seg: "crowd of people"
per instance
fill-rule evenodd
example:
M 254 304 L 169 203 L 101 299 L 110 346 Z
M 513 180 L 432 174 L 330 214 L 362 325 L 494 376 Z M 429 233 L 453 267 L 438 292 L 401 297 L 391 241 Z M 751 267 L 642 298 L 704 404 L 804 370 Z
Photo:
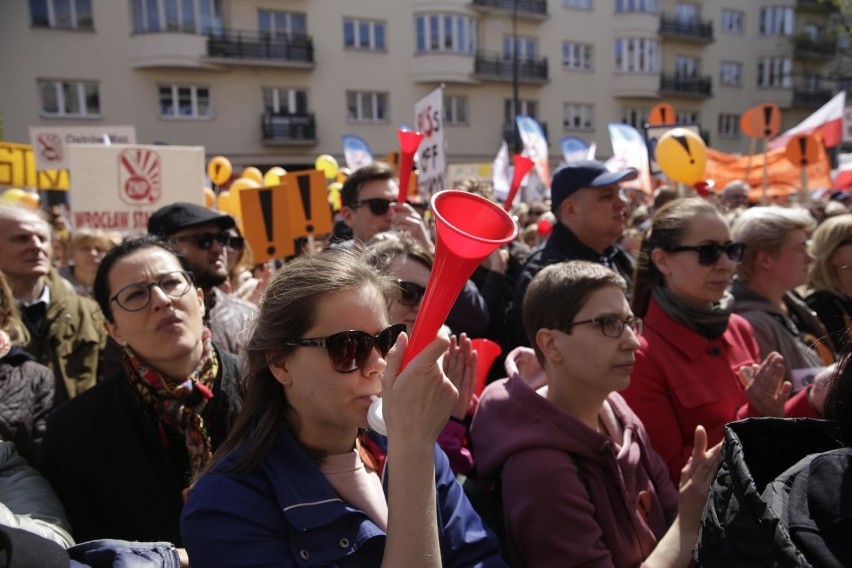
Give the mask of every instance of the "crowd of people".
M 55 226 L 40 211 L 0 203 L 0 537 L 0 559 L 50 566 L 562 566 L 669 567 L 739 565 L 792 558 L 816 566 L 852 566 L 852 545 L 840 535 L 852 528 L 852 504 L 848 492 L 852 382 L 848 334 L 852 326 L 852 214 L 841 191 L 809 203 L 767 204 L 751 202 L 748 185 L 738 181 L 703 197 L 664 185 L 649 196 L 621 187 L 639 175 L 634 168 L 613 172 L 597 161 L 577 161 L 555 171 L 547 202 L 521 203 L 512 210 L 519 237 L 488 255 L 465 283 L 438 335 L 405 366 L 402 362 L 428 286 L 441 286 L 442 275 L 434 271 L 436 234 L 429 210 L 416 201 L 399 201 L 394 169 L 379 161 L 356 170 L 344 181 L 334 233 L 290 258 L 255 264 L 237 218 L 199 205 L 177 202 L 154 211 L 143 237 Z M 750 482 L 784 531 L 767 545 L 757 528 L 750 538 L 760 555 L 725 531 L 746 526 L 745 516 L 720 514 L 721 504 L 744 498 L 731 484 Z M 499 346 L 501 354 L 489 368 L 476 348 L 479 340 Z M 777 458 L 789 440 L 806 439 L 802 432 L 819 432 L 784 460 Z M 457 188 L 495 200 L 489 186 L 470 180 Z M 809 509 L 798 502 L 812 494 L 822 498 Z

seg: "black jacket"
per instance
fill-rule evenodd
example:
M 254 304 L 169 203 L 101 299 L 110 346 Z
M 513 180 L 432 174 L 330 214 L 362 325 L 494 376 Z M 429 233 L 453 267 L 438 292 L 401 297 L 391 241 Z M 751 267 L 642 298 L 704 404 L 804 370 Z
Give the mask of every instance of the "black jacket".
M 40 452 L 49 414 L 53 404 L 54 394 L 54 375 L 48 368 L 36 362 L 31 355 L 15 345 L 8 354 L 0 360 L 0 439 L 15 443 L 18 453 L 32 464 L 37 465 L 40 458 Z
M 169 447 L 164 446 L 156 417 L 146 408 L 122 370 L 56 410 L 49 421 L 43 449 L 43 472 L 56 490 L 66 509 L 77 542 L 105 538 L 146 541 L 168 541 L 180 547 L 179 519 L 183 504 L 182 490 L 189 485 L 190 470 L 187 451 L 181 437 L 169 436 Z M 219 375 L 214 384 L 214 397 L 201 414 L 215 450 L 224 440 L 240 407 L 238 358 L 218 349 L 221 364 Z

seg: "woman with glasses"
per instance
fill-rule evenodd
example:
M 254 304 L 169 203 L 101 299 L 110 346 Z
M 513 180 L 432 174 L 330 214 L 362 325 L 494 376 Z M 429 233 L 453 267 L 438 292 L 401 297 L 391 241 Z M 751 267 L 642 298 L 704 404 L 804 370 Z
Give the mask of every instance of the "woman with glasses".
M 852 329 L 852 215 L 848 214 L 830 218 L 817 227 L 812 237 L 812 252 L 814 261 L 810 268 L 809 283 L 809 292 L 806 298 L 807 305 L 815 311 L 827 329 L 838 353 L 844 353 L 850 345 L 849 334 Z
M 391 325 L 386 308 L 399 288 L 367 264 L 362 253 L 353 249 L 301 256 L 282 267 L 269 286 L 255 327 L 246 348 L 245 405 L 231 434 L 189 494 L 181 527 L 193 566 L 502 566 L 496 541 L 474 513 L 435 442 L 458 396 L 436 361 L 449 345 L 445 338 L 437 338 L 400 371 L 407 342 L 404 324 Z M 370 402 L 381 393 L 387 438 L 367 431 Z
M 745 244 L 732 241 L 730 229 L 716 207 L 698 197 L 671 201 L 656 212 L 640 249 L 632 298 L 632 311 L 646 322 L 629 387 L 624 392 L 624 397 L 645 425 L 655 448 L 667 463 L 672 480 L 677 480 L 693 449 L 695 428 L 700 425 L 706 429 L 709 445 L 716 445 L 722 440 L 724 424 L 747 416 L 816 415 L 804 391 L 787 400 L 792 386 L 784 380 L 784 360 L 778 353 L 772 353 L 761 362 L 758 346 L 751 327 L 745 319 L 733 313 L 733 298 L 727 289 L 745 250 Z
M 60 407 L 51 417 L 44 443 L 44 472 L 63 501 L 77 541 L 107 538 L 147 541 L 168 541 L 180 546 L 179 520 L 187 488 L 224 440 L 240 406 L 237 358 L 220 350 L 210 341 L 211 332 L 201 324 L 204 307 L 203 296 L 171 247 L 152 236 L 124 242 L 106 253 L 95 278 L 94 295 L 103 313 L 108 332 L 122 348 L 121 366 L 108 371 L 106 380 Z
M 479 473 L 485 477 L 499 475 L 508 547 L 517 566 L 549 566 L 682 567 L 688 565 L 719 448 L 707 451 L 705 430 L 697 428 L 695 449 L 680 478 L 680 495 L 669 479 L 667 466 L 653 448 L 642 424 L 618 393 L 629 384 L 642 330 L 642 321 L 633 315 L 625 297 L 626 283 L 620 275 L 596 262 L 576 261 L 548 265 L 531 281 L 523 304 L 523 322 L 540 368 L 527 364 L 523 372 L 490 384 L 483 393 L 470 430 Z M 542 368 L 548 383 L 537 389 L 530 387 L 530 377 Z

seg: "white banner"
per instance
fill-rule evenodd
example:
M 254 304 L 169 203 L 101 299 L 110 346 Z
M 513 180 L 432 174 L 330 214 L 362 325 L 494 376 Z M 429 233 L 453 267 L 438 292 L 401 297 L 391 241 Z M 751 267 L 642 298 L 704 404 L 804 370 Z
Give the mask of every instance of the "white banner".
M 522 140 L 526 153 L 525 155 L 535 162 L 535 169 L 539 178 L 545 186 L 550 186 L 551 178 L 548 150 L 548 144 L 541 125 L 533 118 L 525 115 L 516 115 L 516 121 L 520 136 Z
M 205 167 L 203 147 L 114 145 L 110 146 L 82 145 L 68 145 L 71 185 L 69 194 L 72 222 L 76 228 L 84 227 L 140 233 L 147 231 L 148 216 L 161 207 L 176 202 L 189 202 L 204 206 Z
M 425 135 L 419 147 L 418 158 L 418 190 L 422 198 L 429 199 L 436 192 L 446 189 L 446 143 L 444 135 L 443 112 L 443 87 L 438 87 L 421 99 L 415 105 L 415 120 L 416 130 Z
M 106 145 L 115 144 L 137 144 L 135 126 L 72 126 L 68 127 L 30 127 L 29 132 L 31 144 L 34 151 L 37 170 L 64 169 L 69 169 L 67 145 L 72 144 Z

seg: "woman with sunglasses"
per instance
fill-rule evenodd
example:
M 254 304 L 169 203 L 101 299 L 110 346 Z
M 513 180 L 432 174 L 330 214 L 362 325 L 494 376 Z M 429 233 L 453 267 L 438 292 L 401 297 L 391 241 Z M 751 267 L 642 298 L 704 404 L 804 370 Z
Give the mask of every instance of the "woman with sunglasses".
M 809 291 L 805 302 L 815 311 L 827 329 L 838 353 L 843 353 L 849 349 L 852 330 L 852 215 L 847 214 L 829 218 L 816 228 L 812 238 L 812 253 L 815 261 L 811 266 L 809 278 Z
M 445 337 L 434 340 L 400 372 L 400 366 L 408 340 L 402 324 L 391 325 L 386 308 L 398 288 L 369 265 L 360 251 L 342 250 L 298 257 L 284 266 L 268 287 L 256 325 L 246 348 L 245 403 L 235 428 L 191 491 L 182 519 L 182 533 L 194 566 L 501 566 L 497 541 L 487 532 L 470 506 L 435 441 L 457 399 L 456 391 L 436 362 L 449 344 Z M 367 432 L 370 401 L 381 393 L 387 437 Z
M 389 321 L 405 323 L 407 335 L 412 332 L 430 276 L 433 263 L 433 255 L 408 236 L 387 233 L 383 238 L 372 241 L 368 247 L 368 261 L 381 272 L 392 277 L 401 292 L 389 306 Z M 447 454 L 454 473 L 468 475 L 473 468 L 473 459 L 466 445 L 468 431 L 466 418 L 473 412 L 472 404 L 474 392 L 476 368 L 478 357 L 466 333 L 450 336 L 450 347 L 442 359 L 444 372 L 456 387 L 459 393 L 459 398 L 451 413 L 450 419 L 438 439 L 438 443 Z
M 146 541 L 168 541 L 180 546 L 179 520 L 187 488 L 223 441 L 240 407 L 238 359 L 212 345 L 210 331 L 203 326 L 204 299 L 172 247 L 151 236 L 124 242 L 109 251 L 100 264 L 94 285 L 94 295 L 103 313 L 108 333 L 122 348 L 121 364 L 101 383 L 57 409 L 49 421 L 44 443 L 44 472 L 63 501 L 77 541 L 107 538 Z
M 547 266 L 531 281 L 523 304 L 523 321 L 539 366 L 528 364 L 521 371 L 487 386 L 477 409 L 471 431 L 479 473 L 486 476 L 500 475 L 504 519 L 512 558 L 520 566 L 687 567 L 719 448 L 707 451 L 705 430 L 697 428 L 695 449 L 680 478 L 680 497 L 669 479 L 667 466 L 655 451 L 641 422 L 617 393 L 629 384 L 643 322 L 632 314 L 624 294 L 627 285 L 621 276 L 597 263 L 574 261 Z M 542 368 L 548 383 L 537 390 L 529 384 Z
M 677 480 L 692 451 L 696 426 L 704 426 L 710 446 L 720 443 L 726 422 L 749 416 L 816 415 L 804 391 L 787 400 L 792 386 L 784 380 L 784 360 L 778 353 L 772 353 L 761 362 L 759 351 L 751 326 L 742 317 L 732 313 L 733 299 L 727 289 L 746 248 L 743 243 L 733 242 L 727 222 L 713 205 L 697 197 L 671 201 L 656 212 L 640 249 L 632 298 L 632 311 L 646 322 L 629 387 L 622 394 L 644 423 L 655 448 L 667 463 L 672 480 Z

